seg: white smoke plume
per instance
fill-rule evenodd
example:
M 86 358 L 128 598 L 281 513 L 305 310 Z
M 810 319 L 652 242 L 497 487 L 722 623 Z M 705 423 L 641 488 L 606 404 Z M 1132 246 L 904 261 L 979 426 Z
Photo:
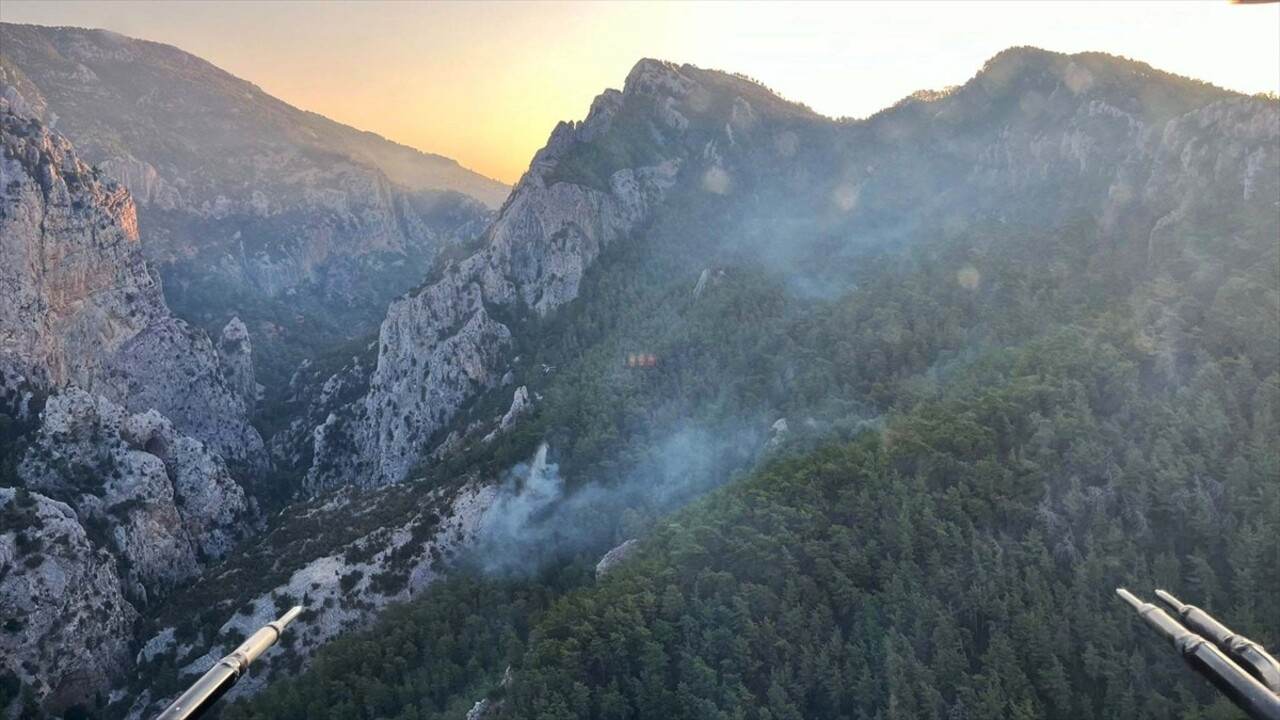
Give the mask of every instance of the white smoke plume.
M 536 571 L 546 560 L 586 553 L 594 557 L 623 540 L 620 522 L 629 509 L 632 515 L 652 518 L 671 511 L 749 467 L 760 455 L 766 443 L 762 430 L 693 427 L 679 430 L 659 442 L 618 481 L 592 481 L 570 492 L 557 464 L 548 460 L 549 447 L 543 443 L 529 462 L 516 465 L 506 473 L 499 496 L 482 518 L 476 540 L 474 560 L 486 573 L 524 573 Z

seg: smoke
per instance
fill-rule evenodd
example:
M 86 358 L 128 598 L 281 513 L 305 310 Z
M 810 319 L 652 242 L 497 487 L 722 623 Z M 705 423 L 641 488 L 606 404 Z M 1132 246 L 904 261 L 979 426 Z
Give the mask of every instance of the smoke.
M 547 561 L 587 553 L 593 558 L 652 523 L 658 516 L 670 512 L 748 468 L 759 458 L 765 445 L 764 432 L 758 429 L 685 427 L 655 443 L 617 479 L 594 479 L 572 491 L 557 463 L 547 460 L 551 449 L 544 442 L 530 461 L 518 464 L 505 473 L 497 498 L 481 519 L 471 560 L 486 573 L 511 574 L 534 572 Z

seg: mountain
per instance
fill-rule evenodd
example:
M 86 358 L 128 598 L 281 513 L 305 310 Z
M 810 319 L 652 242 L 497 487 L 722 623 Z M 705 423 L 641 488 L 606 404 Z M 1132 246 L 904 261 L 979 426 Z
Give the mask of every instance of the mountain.
M 62 133 L 77 140 L 86 160 L 118 167 L 141 205 L 188 205 L 225 194 L 224 203 L 237 205 L 251 201 L 252 190 L 292 185 L 297 193 L 308 184 L 288 176 L 306 170 L 306 163 L 343 158 L 380 170 L 391 182 L 412 190 L 452 191 L 468 195 L 495 209 L 507 197 L 509 187 L 461 167 L 455 160 L 416 150 L 293 107 L 264 93 L 261 89 L 177 48 L 99 30 L 7 24 L 3 24 L 6 69 L 13 74 L 10 82 L 26 103 L 26 111 L 54 122 Z
M 1059 56 L 1018 49 L 996 57 L 972 82 L 942 97 L 909 100 L 864 122 L 836 123 L 781 100 L 749 81 L 719 73 L 645 60 L 635 67 L 623 89 L 598 96 L 584 122 L 558 126 L 473 254 L 435 269 L 439 278 L 392 305 L 383 323 L 368 393 L 319 426 L 307 483 L 313 490 L 340 485 L 346 477 L 365 484 L 400 481 L 444 438 L 436 436 L 471 399 L 497 387 L 510 369 L 512 328 L 494 313 L 522 322 L 525 315 L 540 319 L 577 296 L 582 278 L 605 246 L 620 237 L 643 230 L 668 193 L 699 198 L 715 213 L 703 235 L 688 238 L 688 260 L 699 269 L 747 256 L 771 266 L 804 294 L 838 293 L 851 284 L 842 266 L 862 251 L 908 247 L 926 227 L 996 218 L 1003 223 L 1056 224 L 1084 211 L 1100 217 L 1106 234 L 1139 234 L 1148 239 L 1128 260 L 1154 262 L 1161 253 L 1178 253 L 1176 234 L 1200 211 L 1209 185 L 1228 181 L 1245 202 L 1257 197 L 1265 174 L 1265 124 L 1242 136 L 1236 127 L 1254 128 L 1258 103 L 1167 75 L 1148 80 L 1151 69 L 1102 56 Z M 1205 126 L 1231 128 L 1234 133 L 1204 138 Z M 1197 156 L 1183 157 L 1187 147 L 1210 143 Z M 1213 161 L 1220 166 L 1189 169 L 1187 163 Z
M 263 441 L 247 421 L 245 403 L 227 384 L 209 338 L 168 313 L 157 279 L 141 255 L 136 209 L 127 190 L 79 160 L 70 144 L 35 121 L 19 118 L 0 105 L 4 114 L 3 207 L 0 223 L 5 263 L 0 280 L 8 291 L 0 309 L 0 325 L 4 330 L 4 352 L 0 359 L 6 391 L 61 388 L 73 385 L 100 394 L 137 412 L 155 409 L 176 422 L 179 430 L 200 438 L 228 458 L 261 465 Z
M 443 254 L 421 286 L 391 305 L 377 340 L 295 375 L 298 415 L 272 445 L 317 497 L 287 509 L 268 533 L 165 604 L 145 625 L 150 652 L 132 687 L 140 715 L 244 630 L 300 595 L 308 607 L 292 646 L 267 659 L 248 691 L 290 677 L 230 711 L 233 717 L 395 717 L 413 708 L 426 717 L 456 717 L 492 693 L 515 716 L 607 717 L 609 707 L 638 717 L 711 716 L 773 706 L 779 715 L 878 712 L 907 691 L 924 714 L 1000 706 L 1067 717 L 1129 715 L 1128 681 L 1177 697 L 1176 674 L 1125 668 L 1136 642 L 1101 644 L 1123 621 L 1100 598 L 1133 578 L 1194 587 L 1262 640 L 1275 607 L 1256 592 L 1265 562 L 1232 560 L 1267 533 L 1266 445 L 1279 326 L 1274 273 L 1280 187 L 1280 107 L 1119 58 L 1018 48 L 998 55 L 963 87 L 913 96 L 865 121 L 832 122 L 740 76 L 645 59 L 581 121 L 560 125 L 484 234 Z M 772 629 L 742 649 L 741 684 L 705 672 L 724 660 L 717 625 L 760 598 L 768 604 L 752 621 Z M 856 665 L 860 685 L 819 686 L 798 657 L 884 657 L 889 643 L 900 668 L 889 691 L 876 668 Z M 1012 592 L 1031 552 L 1047 588 L 1035 610 L 981 596 L 987 578 Z M 967 663 L 937 667 L 914 627 L 928 627 Z M 625 636 L 643 658 L 610 644 L 611 607 L 632 613 Z M 865 689 L 867 701 L 835 694 L 829 706 L 799 704 L 840 687 Z M 410 600 L 368 632 L 328 641 L 360 627 L 395 601 Z M 950 596 L 964 598 L 964 626 L 939 622 Z M 995 686 L 1011 664 L 1034 668 L 1026 684 Z M 727 482 L 714 501 L 667 519 L 683 503 Z M 771 656 L 782 636 L 803 640 L 803 653 Z M 941 574 L 968 561 L 983 580 Z M 1048 632 L 1057 643 L 1054 655 L 1034 655 Z M 1233 514 L 1240 522 L 1225 532 L 1210 520 Z M 936 679 L 948 666 L 967 686 Z M 670 635 L 683 622 L 702 636 Z M 915 584 L 889 593 L 898 574 Z M 851 641 L 816 648 L 834 633 Z
M 1243 96 L 1120 58 L 1016 49 L 999 54 L 963 87 L 917 95 L 865 121 L 836 123 L 784 102 L 742 77 L 644 60 L 620 92 L 605 92 L 584 123 L 559 127 L 481 243 L 389 310 L 367 392 L 321 426 L 313 480 L 372 486 L 321 495 L 312 507 L 356 498 L 401 498 L 411 518 L 417 498 L 483 482 L 497 491 L 485 514 L 460 516 L 472 539 L 436 582 L 365 630 L 334 640 L 306 664 L 286 653 L 273 685 L 226 710 L 229 718 L 717 718 L 750 717 L 1147 718 L 1232 716 L 1231 705 L 1185 671 L 1112 594 L 1116 586 L 1182 587 L 1235 629 L 1274 648 L 1280 608 L 1269 589 L 1277 562 L 1277 426 L 1280 386 L 1280 102 Z M 303 550 L 281 526 L 277 549 Z M 370 587 L 393 582 L 390 565 Z
M 444 158 L 420 152 L 287 105 L 253 85 L 175 48 L 103 31 L 4 24 L 0 26 L 0 88 L 16 114 L 41 119 L 73 142 L 84 159 L 123 182 L 138 203 L 144 252 L 162 274 L 169 303 L 179 315 L 212 331 L 239 315 L 258 342 L 263 384 L 274 393 L 304 357 L 321 347 L 358 336 L 380 319 L 389 300 L 418 281 L 437 249 L 476 234 L 510 189 Z
M 146 609 L 200 573 L 203 565 L 227 555 L 250 528 L 255 512 L 233 474 L 257 474 L 267 466 L 262 439 L 248 421 L 245 401 L 228 382 L 210 338 L 168 313 L 156 277 L 142 257 L 134 202 L 123 186 L 81 161 L 69 143 L 36 121 L 11 114 L 7 99 L 0 99 L 0 230 L 4 300 L 0 305 L 0 546 L 0 610 L 5 630 L 0 636 L 0 677 L 51 712 L 93 704 L 119 682 L 131 657 L 134 623 Z

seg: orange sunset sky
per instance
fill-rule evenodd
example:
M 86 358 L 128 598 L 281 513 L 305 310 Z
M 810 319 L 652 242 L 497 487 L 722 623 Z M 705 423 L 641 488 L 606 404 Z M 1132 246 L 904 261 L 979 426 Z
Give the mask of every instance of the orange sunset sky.
M 0 19 L 11 22 L 98 27 L 174 45 L 198 55 L 293 104 L 427 151 L 443 154 L 496 179 L 514 183 L 558 120 L 583 118 L 592 98 L 606 87 L 620 87 L 628 70 L 640 57 L 654 57 L 744 73 L 826 115 L 863 117 L 916 90 L 962 83 L 1001 48 L 1027 44 L 1062 51 L 1099 50 L 1132 57 L 1165 69 L 1250 93 L 1280 88 L 1280 5 L 1232 5 L 1226 2 L 1025 2 L 773 3 L 237 2 L 34 2 L 1 0 Z

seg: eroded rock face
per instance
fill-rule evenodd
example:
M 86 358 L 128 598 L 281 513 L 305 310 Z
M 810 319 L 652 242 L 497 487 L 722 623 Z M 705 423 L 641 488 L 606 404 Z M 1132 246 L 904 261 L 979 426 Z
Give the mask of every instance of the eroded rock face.
M 514 393 L 512 402 L 508 411 L 504 414 L 499 423 L 499 430 L 504 431 L 511 429 L 519 418 L 530 409 L 531 403 L 528 391 L 526 386 L 520 386 Z
M 0 671 L 14 672 L 49 713 L 104 697 L 119 681 L 128 664 L 135 619 L 157 601 L 200 574 L 205 563 L 226 556 L 248 529 L 249 505 L 241 488 L 232 478 L 222 458 L 193 437 L 182 435 L 156 410 L 133 414 L 105 398 L 74 388 L 50 396 L 40 415 L 40 425 L 16 471 L 25 489 L 0 488 L 0 555 L 6 572 L 0 574 L 0 622 L 14 621 L 18 634 L 0 633 Z M 21 643 L 11 652 L 4 646 L 11 640 Z
M 224 456 L 251 463 L 261 462 L 263 445 L 258 433 L 248 424 L 244 402 L 228 387 L 209 338 L 168 314 L 158 282 L 141 256 L 135 207 L 126 189 L 79 161 L 68 141 L 33 120 L 23 120 L 0 106 L 0 239 L 0 289 L 0 369 L 37 385 L 56 388 L 74 385 L 103 395 L 134 411 L 157 409 L 181 430 L 202 440 Z
M 415 150 L 287 105 L 256 87 L 176 48 L 97 30 L 0 24 L 0 93 L 17 113 L 53 126 L 74 144 L 83 159 L 127 187 L 138 206 L 144 253 L 170 288 L 169 307 L 192 322 L 219 322 L 241 311 L 239 303 L 286 303 L 299 328 L 317 333 L 338 326 L 337 336 L 350 339 L 373 331 L 389 300 L 418 283 L 436 250 L 457 241 L 471 241 L 510 192 L 510 187 L 466 169 L 453 160 Z M 273 323 L 245 317 L 257 339 L 267 338 Z
M 261 388 L 256 381 L 253 367 L 252 348 L 248 329 L 239 317 L 233 317 L 223 329 L 217 344 L 218 356 L 223 373 L 232 389 L 243 401 L 247 409 L 251 414 L 261 393 Z
M 399 481 L 425 456 L 422 441 L 447 424 L 462 405 L 478 393 L 498 385 L 507 367 L 511 329 L 491 316 L 487 306 L 545 315 L 577 296 L 582 276 L 606 245 L 638 227 L 660 203 L 679 173 L 680 159 L 670 158 L 648 167 L 620 169 L 609 178 L 607 190 L 549 180 L 562 156 L 579 144 L 607 132 L 627 93 L 643 97 L 644 102 L 662 103 L 653 93 L 663 89 L 681 93 L 689 84 L 673 66 L 649 62 L 634 70 L 624 93 L 609 91 L 596 100 L 587 119 L 576 125 L 560 123 L 487 232 L 483 249 L 447 269 L 441 279 L 415 295 L 393 303 L 381 328 L 378 360 L 367 395 L 314 430 L 314 463 L 306 479 L 312 493 L 351 482 L 374 484 Z
M 50 397 L 41 415 L 42 425 L 18 471 L 28 488 L 64 501 L 99 535 L 94 540 L 122 560 L 122 581 L 128 597 L 140 606 L 166 594 L 178 584 L 198 574 L 203 561 L 225 555 L 245 531 L 248 506 L 244 493 L 231 477 L 222 458 L 196 439 L 178 434 L 170 422 L 154 410 L 133 415 L 106 399 L 74 388 Z
M 45 709 L 54 715 L 73 705 L 93 706 L 96 694 L 105 693 L 123 674 L 129 659 L 129 644 L 137 612 L 124 597 L 113 556 L 90 541 L 71 507 L 36 493 L 0 487 L 0 587 L 0 672 L 11 673 L 38 698 L 45 699 Z
M 119 180 L 130 192 L 136 203 L 143 205 L 154 205 L 161 209 L 172 210 L 179 208 L 184 201 L 178 190 L 164 180 L 155 167 L 128 154 L 109 157 L 96 165 L 105 173 Z
M 0 158 L 0 238 L 0 285 L 5 291 L 0 311 L 0 339 L 4 362 L 10 369 L 53 385 L 76 383 L 87 387 L 108 373 L 103 362 L 116 354 L 122 344 L 162 316 L 156 279 L 149 274 L 138 250 L 136 211 L 126 190 L 77 160 L 68 142 L 33 121 L 26 121 L 0 108 L 3 154 Z

